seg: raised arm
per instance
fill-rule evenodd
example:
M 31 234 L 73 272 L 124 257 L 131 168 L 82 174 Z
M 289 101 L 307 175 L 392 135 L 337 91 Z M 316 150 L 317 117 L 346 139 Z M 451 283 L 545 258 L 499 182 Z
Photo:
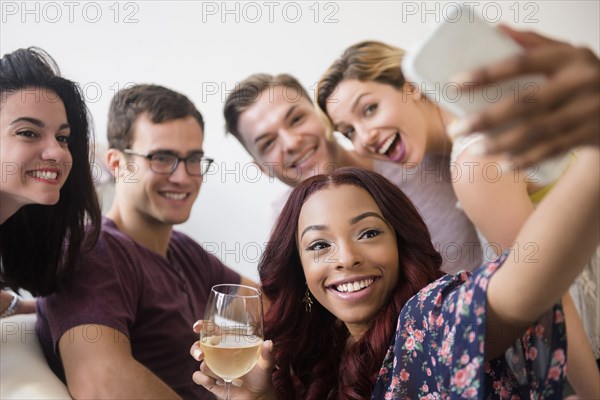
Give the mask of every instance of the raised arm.
M 505 159 L 497 155 L 474 155 L 467 150 L 458 156 L 457 165 L 464 171 L 470 170 L 471 174 L 462 174 L 461 178 L 453 182 L 455 191 L 466 214 L 489 242 L 489 247 L 498 255 L 503 251 L 512 247 L 518 232 L 533 212 L 533 206 L 528 194 L 528 183 L 533 184 L 536 180 L 535 170 L 525 170 L 513 167 L 502 170 L 500 166 L 506 163 Z M 576 392 L 585 398 L 600 398 L 600 389 L 597 383 L 600 378 L 600 374 L 595 366 L 595 361 L 589 340 L 585 334 L 582 322 L 569 293 L 567 291 L 563 297 L 563 309 L 567 323 L 568 357 L 568 377 Z M 525 258 L 536 258 L 537 247 L 536 243 L 515 243 L 519 248 L 519 256 Z
M 112 328 L 101 325 L 80 325 L 65 332 L 59 341 L 59 349 L 65 372 L 69 391 L 74 398 L 137 399 L 179 399 L 179 396 L 154 374 L 133 358 L 128 338 L 120 332 Z
M 538 250 L 533 259 L 526 259 L 520 254 L 508 257 L 504 265 L 490 280 L 487 295 L 488 327 L 493 326 L 501 332 L 502 341 L 492 341 L 486 344 L 490 356 L 501 354 L 519 335 L 514 328 L 533 322 L 558 301 L 581 271 L 598 243 L 600 226 L 599 222 L 600 166 L 599 151 L 597 147 L 581 149 L 576 160 L 556 186 L 527 220 L 517 236 L 515 246 L 530 244 L 536 246 Z

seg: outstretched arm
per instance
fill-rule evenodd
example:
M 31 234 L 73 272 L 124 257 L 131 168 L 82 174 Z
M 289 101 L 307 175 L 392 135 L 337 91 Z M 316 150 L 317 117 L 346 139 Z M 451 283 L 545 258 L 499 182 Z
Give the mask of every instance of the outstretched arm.
M 490 279 L 487 295 L 488 327 L 494 326 L 501 329 L 503 340 L 486 343 L 488 358 L 502 353 L 519 335 L 514 329 L 515 325 L 525 325 L 533 322 L 558 301 L 581 271 L 598 244 L 600 227 L 599 197 L 600 193 L 600 161 L 599 150 L 596 146 L 580 150 L 576 160 L 556 186 L 527 220 L 515 240 L 515 244 L 532 243 L 538 247 L 534 262 L 526 260 L 522 257 L 508 257 L 503 266 Z
M 515 168 L 500 170 L 503 160 L 500 156 L 487 156 L 471 155 L 468 150 L 459 155 L 457 165 L 466 171 L 469 166 L 472 170 L 472 174 L 453 181 L 454 188 L 462 207 L 469 218 L 489 242 L 490 248 L 495 250 L 498 256 L 502 251 L 519 245 L 519 258 L 536 257 L 536 243 L 513 243 L 521 228 L 534 211 L 531 200 L 528 195 L 528 184 L 533 184 L 536 178 L 534 171 L 522 170 Z M 577 393 L 585 398 L 600 398 L 600 387 L 598 383 L 600 377 L 589 341 L 585 333 L 581 319 L 568 292 L 563 297 L 563 309 L 567 323 L 567 337 L 568 343 L 567 368 L 569 380 Z

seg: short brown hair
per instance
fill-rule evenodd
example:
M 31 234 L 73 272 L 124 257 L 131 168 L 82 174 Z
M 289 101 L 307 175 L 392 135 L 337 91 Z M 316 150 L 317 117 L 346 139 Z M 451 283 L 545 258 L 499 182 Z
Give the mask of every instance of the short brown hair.
M 237 85 L 236 89 L 230 93 L 226 100 L 224 108 L 224 116 L 226 123 L 226 132 L 230 133 L 240 141 L 240 143 L 244 144 L 238 128 L 238 124 L 241 114 L 258 101 L 261 95 L 266 89 L 280 85 L 286 88 L 293 88 L 297 90 L 301 97 L 306 98 L 312 105 L 312 100 L 305 89 L 296 78 L 288 74 L 282 74 L 274 75 L 263 73 L 251 75 Z
M 144 113 L 148 114 L 150 119 L 154 124 L 190 116 L 195 118 L 204 132 L 204 123 L 202 115 L 190 100 L 184 95 L 164 87 L 156 85 L 149 85 L 143 84 L 120 90 L 112 99 L 109 110 L 107 135 L 108 137 L 109 147 L 122 150 L 127 148 L 131 145 L 133 138 L 133 127 L 139 116 Z

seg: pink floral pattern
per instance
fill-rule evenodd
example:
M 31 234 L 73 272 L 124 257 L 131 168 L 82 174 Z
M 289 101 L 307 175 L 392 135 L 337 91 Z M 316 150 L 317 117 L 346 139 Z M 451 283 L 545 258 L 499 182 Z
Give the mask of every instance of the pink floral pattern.
M 395 339 L 388 351 L 381 369 L 371 399 L 415 399 L 422 400 L 445 399 L 561 399 L 566 369 L 566 331 L 561 307 L 559 303 L 537 322 L 528 328 L 521 338 L 502 356 L 488 362 L 485 361 L 486 309 L 486 291 L 490 276 L 500 267 L 506 255 L 496 261 L 482 266 L 471 275 L 464 272 L 454 275 L 446 275 L 427 286 L 409 300 L 399 316 Z

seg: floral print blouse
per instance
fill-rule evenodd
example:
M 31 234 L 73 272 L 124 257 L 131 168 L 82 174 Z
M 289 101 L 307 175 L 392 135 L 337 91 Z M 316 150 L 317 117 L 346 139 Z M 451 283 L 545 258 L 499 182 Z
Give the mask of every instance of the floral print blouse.
M 490 361 L 485 362 L 486 308 L 486 291 L 490 276 L 499 268 L 507 254 L 498 260 L 482 266 L 471 274 L 464 272 L 440 278 L 423 289 L 408 301 L 399 316 L 395 339 L 388 350 L 374 388 L 372 399 L 382 400 L 401 399 L 561 399 L 566 370 L 566 331 L 561 305 L 557 305 L 537 322 L 528 328 L 521 338 L 502 356 Z M 498 336 L 501 332 L 489 332 Z

